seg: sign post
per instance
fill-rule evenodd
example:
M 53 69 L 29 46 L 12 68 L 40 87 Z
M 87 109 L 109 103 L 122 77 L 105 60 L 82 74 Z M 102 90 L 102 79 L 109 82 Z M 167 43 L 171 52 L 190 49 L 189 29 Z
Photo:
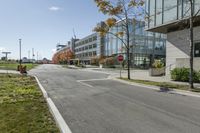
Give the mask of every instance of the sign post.
M 119 55 L 117 58 L 119 63 L 120 63 L 121 67 L 120 72 L 120 79 L 122 76 L 121 75 L 122 67 L 122 63 L 124 59 L 123 55 Z

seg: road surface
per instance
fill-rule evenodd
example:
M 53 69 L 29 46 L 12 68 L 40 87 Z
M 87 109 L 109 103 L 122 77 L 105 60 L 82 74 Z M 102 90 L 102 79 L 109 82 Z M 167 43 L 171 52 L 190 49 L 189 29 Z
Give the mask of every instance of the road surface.
M 167 93 L 149 89 L 144 87 L 138 87 L 121 83 L 116 81 L 107 79 L 109 75 L 97 72 L 89 72 L 81 70 L 62 68 L 61 66 L 53 65 L 41 65 L 29 73 L 37 75 L 41 83 L 59 110 L 72 132 L 73 133 L 200 133 L 200 99 L 198 98 L 187 96 Z

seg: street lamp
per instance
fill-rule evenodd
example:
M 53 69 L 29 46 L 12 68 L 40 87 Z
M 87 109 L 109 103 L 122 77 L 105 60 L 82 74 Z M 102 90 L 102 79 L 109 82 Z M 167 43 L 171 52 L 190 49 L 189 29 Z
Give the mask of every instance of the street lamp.
M 20 67 L 22 63 L 21 56 L 21 40 L 23 39 L 19 39 L 19 49 L 20 61 L 19 59 Z

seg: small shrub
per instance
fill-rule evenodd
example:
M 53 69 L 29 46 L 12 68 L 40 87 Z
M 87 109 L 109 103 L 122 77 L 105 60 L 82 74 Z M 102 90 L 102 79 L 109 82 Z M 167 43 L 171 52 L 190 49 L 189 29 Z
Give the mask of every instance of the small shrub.
M 163 68 L 164 67 L 164 63 L 160 60 L 155 60 L 153 64 L 152 65 L 153 68 Z
M 171 71 L 171 76 L 172 80 L 179 81 L 188 82 L 189 81 L 190 69 L 188 68 L 176 68 Z M 200 82 L 200 72 L 198 72 L 194 71 L 193 76 L 194 82 Z
M 113 66 L 114 64 L 114 57 L 109 57 L 105 59 L 106 65 L 108 65 L 109 67 L 109 65 Z
M 98 66 L 100 61 L 101 60 L 97 57 L 93 57 L 91 60 L 91 65 L 95 65 Z

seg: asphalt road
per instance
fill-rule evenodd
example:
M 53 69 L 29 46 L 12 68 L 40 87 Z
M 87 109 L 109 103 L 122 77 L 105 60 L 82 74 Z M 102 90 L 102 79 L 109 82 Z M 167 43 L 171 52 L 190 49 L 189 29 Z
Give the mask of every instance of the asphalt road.
M 141 87 L 132 86 L 115 81 L 106 79 L 108 75 L 100 73 L 90 72 L 80 70 L 63 68 L 55 65 L 43 65 L 31 71 L 31 73 L 37 75 L 43 86 L 51 97 L 73 133 L 200 133 L 200 99 L 193 97 L 175 94 L 166 93 Z

